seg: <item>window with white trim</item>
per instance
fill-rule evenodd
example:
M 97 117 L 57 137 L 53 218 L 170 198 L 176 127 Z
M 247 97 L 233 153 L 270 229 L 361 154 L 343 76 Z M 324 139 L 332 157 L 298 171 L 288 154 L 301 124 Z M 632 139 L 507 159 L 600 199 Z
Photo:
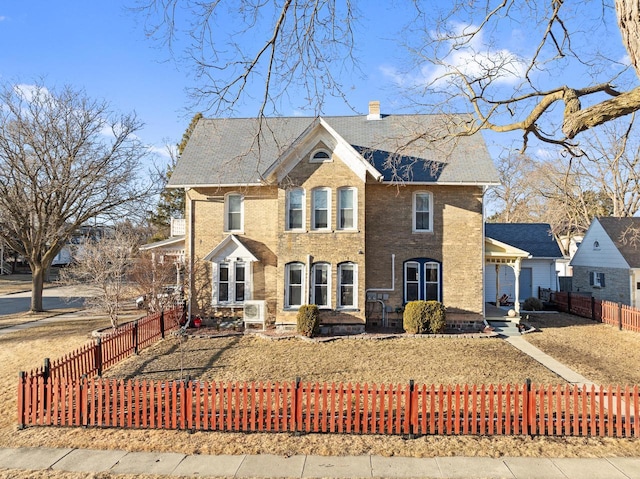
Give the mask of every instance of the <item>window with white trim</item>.
M 589 271 L 590 281 L 590 285 L 594 287 L 595 288 L 604 288 L 605 286 L 605 275 L 603 272 L 591 271 L 590 273 Z
M 304 299 L 303 290 L 304 292 L 305 267 L 303 263 L 290 263 L 285 266 L 285 308 L 299 308 L 303 303 Z
M 250 288 L 250 263 L 239 261 L 228 261 L 220 263 L 213 263 L 214 284 L 218 286 L 213 292 L 213 304 L 226 305 L 243 304 L 245 300 L 251 299 Z
M 242 195 L 233 193 L 225 195 L 225 231 L 243 231 L 243 215 L 244 203 Z
M 348 262 L 349 263 L 342 263 L 338 265 L 338 308 L 357 308 L 357 264 Z
M 423 258 L 418 258 L 404 263 L 404 299 L 405 303 L 410 301 L 419 300 L 430 300 L 441 301 L 441 264 L 436 261 Z
M 328 162 L 332 161 L 330 152 L 326 150 L 322 149 L 318 149 L 320 150 L 315 150 L 310 156 L 310 162 L 315 163 Z
M 331 289 L 331 268 L 329 263 L 315 263 L 312 268 L 312 274 L 311 303 L 316 305 L 321 308 L 331 308 L 331 299 L 330 295 Z
M 328 188 L 315 188 L 312 193 L 312 229 L 317 230 L 327 230 L 331 228 L 330 215 L 331 217 L 331 190 Z
M 305 192 L 303 188 L 296 188 L 287 191 L 287 229 L 292 230 L 304 229 Z
M 356 228 L 357 222 L 357 200 L 356 189 L 351 187 L 338 188 L 338 229 L 343 230 L 351 230 Z
M 412 214 L 413 232 L 431 232 L 433 228 L 432 201 L 432 194 L 428 192 L 414 192 L 413 197 Z

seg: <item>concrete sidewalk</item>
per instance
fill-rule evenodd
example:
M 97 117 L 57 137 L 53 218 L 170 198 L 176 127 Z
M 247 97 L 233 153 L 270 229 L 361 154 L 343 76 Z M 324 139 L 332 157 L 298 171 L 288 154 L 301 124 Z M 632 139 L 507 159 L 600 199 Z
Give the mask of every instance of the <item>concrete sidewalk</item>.
M 299 455 L 288 457 L 268 455 L 237 455 L 215 456 L 97 450 L 39 448 L 21 448 L 17 449 L 0 449 L 0 469 L 39 470 L 49 470 L 90 473 L 131 474 L 155 474 L 165 476 L 210 477 L 357 478 L 407 478 L 411 477 L 430 478 L 515 478 L 519 479 L 550 478 L 566 479 L 601 478 L 613 479 L 640 478 L 640 458 L 530 458 L 518 457 L 494 459 L 490 458 L 449 457 L 423 458 L 366 456 L 349 456 L 333 457 L 310 455 Z

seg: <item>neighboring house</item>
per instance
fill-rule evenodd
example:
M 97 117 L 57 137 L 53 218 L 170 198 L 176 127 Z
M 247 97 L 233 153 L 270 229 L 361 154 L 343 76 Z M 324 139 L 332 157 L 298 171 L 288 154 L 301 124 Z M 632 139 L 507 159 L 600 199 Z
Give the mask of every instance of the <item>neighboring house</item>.
M 78 254 L 78 250 L 82 250 L 82 245 L 87 241 L 99 241 L 106 236 L 112 234 L 111 228 L 104 226 L 93 226 L 85 225 L 77 228 L 73 233 L 71 237 L 54 258 L 52 262 L 52 266 L 62 266 L 70 264 L 73 260 L 73 256 Z
M 159 263 L 172 262 L 180 265 L 184 265 L 185 257 L 185 219 L 181 219 L 171 218 L 170 231 L 170 237 L 167 239 L 143 245 L 138 249 L 141 251 L 149 251 L 153 256 L 154 260 Z
M 485 253 L 487 265 L 485 277 L 485 301 L 497 303 L 502 296 L 506 295 L 514 305 L 514 310 L 519 311 L 520 303 L 530 297 L 538 297 L 539 288 L 558 290 L 558 278 L 556 262 L 563 259 L 563 255 L 551 231 L 550 225 L 545 223 L 485 223 Z
M 589 293 L 597 299 L 619 302 L 635 307 L 640 307 L 640 218 L 636 217 L 617 218 L 613 217 L 603 217 L 594 219 L 586 233 L 582 242 L 570 263 L 573 269 L 573 292 Z
M 294 327 L 300 305 L 318 304 L 323 327 L 337 331 L 363 331 L 366 324 L 385 325 L 398 320 L 402 306 L 413 299 L 434 299 L 445 303 L 448 323 L 475 328 L 483 317 L 483 194 L 487 186 L 497 184 L 498 177 L 481 135 L 436 141 L 427 140 L 428 135 L 443 136 L 452 121 L 471 122 L 470 116 L 450 117 L 435 115 L 380 115 L 378 102 L 371 102 L 369 115 L 342 117 L 243 119 L 200 119 L 170 179 L 168 187 L 186 188 L 186 253 L 193 272 L 195 262 L 204 262 L 211 271 L 207 304 L 190 304 L 193 313 L 212 307 L 217 310 L 239 309 L 259 302 L 269 322 L 283 328 Z

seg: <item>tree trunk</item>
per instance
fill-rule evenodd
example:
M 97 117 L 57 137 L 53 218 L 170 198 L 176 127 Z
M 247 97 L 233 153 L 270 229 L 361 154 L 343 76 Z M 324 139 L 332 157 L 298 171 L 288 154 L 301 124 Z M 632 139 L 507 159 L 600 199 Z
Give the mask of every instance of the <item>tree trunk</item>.
M 615 7 L 618 21 L 618 25 L 622 36 L 622 42 L 630 57 L 631 65 L 635 68 L 636 74 L 640 79 L 640 7 L 637 0 L 615 0 Z
M 41 266 L 43 265 L 31 265 L 32 275 L 32 284 L 31 307 L 31 312 L 39 312 L 44 311 L 43 306 L 43 291 L 44 277 L 46 269 Z

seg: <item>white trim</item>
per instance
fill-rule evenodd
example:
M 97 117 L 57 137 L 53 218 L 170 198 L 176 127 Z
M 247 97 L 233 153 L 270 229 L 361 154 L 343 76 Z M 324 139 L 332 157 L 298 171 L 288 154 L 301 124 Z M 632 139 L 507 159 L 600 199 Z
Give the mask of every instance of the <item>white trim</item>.
M 228 307 L 241 306 L 246 301 L 252 299 L 252 280 L 251 282 L 252 270 L 251 263 L 244 261 L 226 260 L 212 263 L 212 306 Z M 244 268 L 244 297 L 242 301 L 236 301 L 236 291 L 237 283 L 236 278 L 238 267 Z M 228 294 L 227 300 L 220 300 L 219 296 L 220 286 L 220 272 L 221 266 L 226 266 L 228 276 L 226 281 Z
M 230 192 L 224 195 L 224 232 L 239 233 L 244 233 L 244 195 L 240 193 L 236 192 Z M 229 217 L 230 213 L 229 208 L 229 197 L 234 196 L 240 197 L 240 229 L 230 229 L 229 224 Z
M 338 310 L 352 310 L 358 308 L 358 264 L 354 262 L 347 261 L 338 264 L 337 273 L 337 297 L 336 301 Z M 353 305 L 341 305 L 341 290 L 342 286 L 341 278 L 341 274 L 343 266 L 349 266 L 353 268 Z
M 311 192 L 311 231 L 331 231 L 332 227 L 332 192 L 331 188 L 327 187 L 316 187 Z M 316 200 L 316 194 L 321 191 L 326 193 L 327 204 L 326 208 L 327 214 L 327 227 L 316 227 Z
M 435 186 L 433 185 L 443 186 L 501 186 L 501 183 L 488 181 L 487 182 L 477 181 L 462 181 L 458 182 L 454 181 L 440 182 L 442 181 L 420 182 L 408 181 L 404 180 L 400 181 L 394 181 L 380 180 L 379 183 L 387 185 L 395 185 L 402 184 L 418 186 Z
M 421 190 L 413 192 L 412 199 L 412 233 L 433 233 L 433 219 L 434 213 L 433 194 L 428 191 Z M 418 195 L 428 195 L 428 206 L 429 224 L 428 229 L 417 229 L 416 218 L 417 213 L 416 204 L 416 199 Z
M 301 187 L 297 187 L 286 190 L 285 207 L 286 211 L 285 224 L 286 228 L 284 229 L 287 231 L 306 231 L 306 190 Z M 302 199 L 301 197 L 302 205 L 301 204 L 302 211 L 301 226 L 298 228 L 292 228 L 290 224 L 290 194 L 294 191 L 302 191 Z
M 324 148 L 320 148 L 313 150 L 309 156 L 309 163 L 328 163 L 333 162 L 333 158 L 331 152 L 328 150 Z M 315 156 L 320 153 L 323 153 L 327 155 L 327 158 L 320 158 L 316 159 Z
M 340 231 L 354 231 L 358 229 L 358 191 L 356 187 L 346 186 L 348 187 L 339 187 L 337 190 L 337 204 L 336 217 L 337 225 L 336 229 Z M 353 223 L 351 227 L 346 227 L 342 228 L 340 225 L 340 216 L 342 207 L 341 202 L 341 191 L 352 191 L 352 208 L 353 216 L 352 221 Z
M 168 185 L 164 188 L 176 188 L 174 189 L 182 188 L 186 189 L 209 188 L 236 188 L 241 187 L 260 186 L 264 186 L 264 183 L 260 182 L 256 183 L 244 183 L 222 184 L 218 183 L 214 184 L 190 184 Z
M 317 262 L 312 265 L 311 270 L 311 287 L 310 304 L 316 304 L 319 309 L 331 309 L 332 305 L 332 268 L 330 263 L 326 262 Z M 325 286 L 326 288 L 327 304 L 318 304 L 316 301 L 315 291 L 316 285 L 316 275 L 315 275 L 317 267 L 326 267 L 327 271 L 327 282 Z
M 420 300 L 420 292 L 421 274 L 420 263 L 416 261 L 405 261 L 403 268 L 403 302 L 413 301 L 413 299 L 408 299 L 407 288 L 408 283 L 407 278 L 407 267 L 410 265 L 415 266 L 417 273 L 417 281 L 412 281 L 411 285 L 417 283 L 417 296 L 416 300 Z
M 295 310 L 304 304 L 305 300 L 306 275 L 305 270 L 305 264 L 301 262 L 293 262 L 285 264 L 285 279 L 284 283 L 285 287 L 285 295 L 284 310 Z M 300 304 L 294 305 L 290 304 L 289 289 L 290 285 L 289 281 L 290 275 L 290 270 L 293 265 L 301 267 L 301 279 Z
M 427 280 L 426 276 L 427 266 L 432 265 L 436 265 L 437 279 L 436 283 L 437 289 L 437 294 L 436 301 L 441 302 L 441 266 L 439 262 L 433 261 L 428 261 L 424 263 L 423 288 L 424 286 L 423 299 L 428 301 L 427 296 L 427 284 L 435 284 L 432 282 Z

